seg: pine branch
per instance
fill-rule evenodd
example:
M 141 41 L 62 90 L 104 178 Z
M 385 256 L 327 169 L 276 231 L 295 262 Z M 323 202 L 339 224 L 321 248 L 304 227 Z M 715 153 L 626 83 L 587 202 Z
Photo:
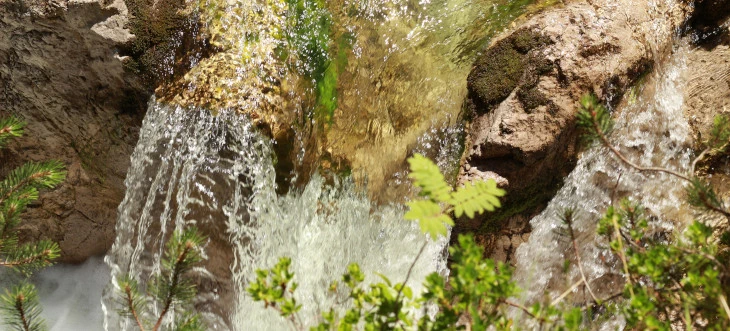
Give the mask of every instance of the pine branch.
M 42 188 L 40 187 L 52 188 L 64 180 L 66 173 L 64 165 L 60 161 L 53 160 L 44 162 L 31 162 L 24 165 L 11 171 L 7 178 L 0 182 L 0 204 L 4 204 L 5 201 L 26 187 Z
M 175 331 L 204 331 L 205 329 L 203 323 L 202 323 L 198 314 L 186 314 L 176 321 L 176 326 Z
M 38 331 L 46 329 L 43 319 L 40 316 L 42 310 L 39 304 L 36 288 L 31 284 L 25 283 L 6 291 L 4 295 L 0 296 L 0 308 L 5 316 L 5 323 L 10 326 L 13 330 L 24 331 Z
M 53 260 L 57 259 L 60 255 L 60 248 L 57 244 L 48 240 L 43 240 L 36 243 L 29 243 L 13 249 L 6 253 L 2 261 L 0 261 L 0 266 L 10 267 L 27 275 L 36 270 L 53 264 Z
M 167 246 L 165 257 L 162 262 L 164 269 L 162 275 L 156 279 L 153 289 L 158 298 L 163 302 L 162 311 L 152 331 L 158 331 L 166 315 L 170 310 L 171 306 L 176 302 L 180 302 L 192 299 L 196 295 L 195 287 L 182 277 L 191 268 L 193 264 L 200 262 L 202 258 L 198 250 L 204 240 L 198 233 L 196 228 L 190 228 L 181 233 L 175 231 Z
M 0 149 L 6 146 L 8 141 L 13 138 L 22 136 L 26 123 L 14 117 L 9 117 L 11 118 L 0 119 Z
M 685 175 L 669 169 L 657 167 L 643 167 L 631 161 L 627 158 L 610 143 L 607 137 L 613 129 L 613 122 L 610 115 L 604 106 L 599 103 L 597 98 L 594 95 L 588 94 L 581 99 L 581 110 L 578 112 L 577 119 L 578 126 L 582 128 L 585 132 L 583 139 L 589 142 L 597 140 L 614 154 L 618 158 L 624 163 L 635 170 L 643 172 L 657 172 L 666 173 L 689 182 L 692 180 Z
M 11 230 L 15 228 L 21 221 L 20 214 L 26 209 L 27 205 L 38 198 L 38 190 L 33 187 L 24 187 L 14 192 L 4 203 L 0 204 L 0 239 L 6 238 L 11 234 Z
M 126 315 L 133 318 L 141 331 L 145 331 L 143 320 L 141 318 L 141 313 L 145 303 L 145 298 L 140 294 L 137 282 L 129 277 L 124 277 L 118 281 L 119 286 L 122 290 L 122 302 L 124 309 L 120 312 L 122 315 Z

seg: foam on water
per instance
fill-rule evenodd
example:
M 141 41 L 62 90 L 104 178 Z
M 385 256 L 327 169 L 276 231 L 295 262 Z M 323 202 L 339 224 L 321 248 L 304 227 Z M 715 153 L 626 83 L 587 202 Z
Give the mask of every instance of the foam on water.
M 571 243 L 555 233 L 561 225 L 560 216 L 565 208 L 574 208 L 579 212 L 575 224 L 583 267 L 593 289 L 600 288 L 602 298 L 622 291 L 623 279 L 618 260 L 607 254 L 607 243 L 596 235 L 596 223 L 607 207 L 624 196 L 639 202 L 648 209 L 650 214 L 661 216 L 649 224 L 656 231 L 672 231 L 685 220 L 681 211 L 676 208 L 683 202 L 683 182 L 667 174 L 642 173 L 629 169 L 603 147 L 593 147 L 582 156 L 575 169 L 564 181 L 564 185 L 542 213 L 531 220 L 532 230 L 529 240 L 517 249 L 515 279 L 524 290 L 523 299 L 528 302 L 540 301 L 545 294 L 554 299 L 580 279 L 579 271 L 573 266 L 567 274 L 563 271 L 566 259 L 575 264 Z M 666 64 L 656 69 L 635 101 L 631 95 L 626 105 L 619 109 L 614 132 L 610 138 L 613 144 L 630 159 L 643 166 L 662 166 L 682 173 L 688 171 L 692 154 L 690 131 L 682 110 L 683 100 L 683 84 L 681 72 L 685 70 L 687 46 L 677 48 Z M 578 301 L 588 299 L 579 287 L 574 293 Z
M 341 277 L 350 262 L 360 263 L 364 270 L 380 272 L 395 281 L 401 281 L 425 239 L 414 225 L 403 220 L 402 206 L 376 206 L 349 181 L 326 186 L 322 178 L 315 176 L 304 189 L 279 196 L 275 192 L 275 175 L 270 142 L 257 133 L 246 118 L 234 113 L 222 112 L 215 116 L 202 109 L 185 109 L 158 104 L 153 100 L 150 105 L 127 179 L 128 192 L 120 207 L 116 241 L 106 259 L 112 270 L 112 283 L 105 296 L 106 330 L 123 330 L 133 327 L 129 320 L 117 317 L 118 304 L 114 298 L 116 279 L 127 273 L 142 281 L 160 270 L 159 259 L 163 252 L 163 244 L 173 230 L 194 225 L 210 237 L 208 261 L 196 271 L 202 282 L 198 306 L 213 329 L 277 330 L 285 326 L 278 314 L 251 300 L 245 289 L 257 269 L 270 268 L 282 255 L 293 258 L 292 270 L 299 284 L 297 300 L 304 305 L 300 315 L 306 324 L 316 323 L 320 310 L 341 299 L 327 292 L 330 282 Z M 410 284 L 418 293 L 420 281 L 430 272 L 446 270 L 443 255 L 444 241 L 430 244 L 414 269 Z M 365 281 L 380 281 L 372 272 Z

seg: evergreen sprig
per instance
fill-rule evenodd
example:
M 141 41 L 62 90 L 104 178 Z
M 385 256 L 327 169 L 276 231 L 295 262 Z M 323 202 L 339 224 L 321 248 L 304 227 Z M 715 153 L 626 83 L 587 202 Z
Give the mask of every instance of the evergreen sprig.
M 26 123 L 19 119 L 15 117 L 10 117 L 8 118 L 0 118 L 0 148 L 5 147 L 10 139 L 22 136 Z
M 22 331 L 39 331 L 46 330 L 45 322 L 40 316 L 42 309 L 39 303 L 37 291 L 33 285 L 28 283 L 22 283 L 10 289 L 6 289 L 5 293 L 0 298 L 0 309 L 4 316 L 6 325 L 13 330 Z
M 60 256 L 60 249 L 58 244 L 45 239 L 35 243 L 20 243 L 16 231 L 17 226 L 21 223 L 21 215 L 26 209 L 28 205 L 39 197 L 39 188 L 53 188 L 64 180 L 66 173 L 63 163 L 56 161 L 47 161 L 45 162 L 31 162 L 13 170 L 5 178 L 0 181 L 0 267 L 6 267 L 19 272 L 26 276 L 39 269 L 50 265 Z M 41 330 L 45 329 L 43 321 L 39 316 L 40 310 L 35 289 L 32 285 L 23 283 L 7 291 L 0 301 L 0 308 L 4 312 L 6 324 L 16 330 Z M 26 123 L 14 117 L 4 119 L 0 119 L 0 148 L 5 147 L 10 140 L 23 134 Z
M 60 249 L 58 244 L 49 240 L 44 240 L 34 243 L 28 243 L 18 246 L 16 238 L 11 238 L 14 248 L 4 252 L 3 258 L 0 262 L 0 265 L 12 268 L 26 275 L 30 275 L 35 271 L 50 265 L 60 256 Z
M 27 189 L 32 188 L 36 189 L 43 188 L 53 188 L 65 179 L 66 173 L 64 165 L 60 161 L 54 160 L 42 162 L 31 162 L 24 165 L 11 171 L 5 179 L 0 182 L 0 205 L 13 198 L 22 201 L 31 201 L 37 199 L 37 192 Z
M 730 142 L 730 118 L 725 115 L 716 115 L 713 121 L 713 125 L 711 130 L 709 139 L 703 143 L 709 148 L 721 152 L 726 150 Z
M 197 293 L 195 285 L 188 276 L 193 267 L 202 261 L 202 247 L 206 239 L 196 228 L 191 227 L 181 231 L 175 231 L 166 244 L 165 253 L 161 261 L 161 269 L 160 273 L 152 277 L 145 294 L 141 291 L 138 281 L 128 275 L 119 279 L 117 283 L 119 291 L 118 300 L 121 304 L 120 314 L 134 320 L 141 331 L 149 330 L 158 331 L 163 327 L 163 323 L 168 314 L 174 313 L 175 306 L 191 304 Z M 176 330 L 205 330 L 204 326 L 198 314 L 183 313 L 174 319 Z M 151 323 L 143 318 L 149 310 L 149 305 L 155 305 L 160 308 L 160 313 L 157 319 Z
M 577 124 L 578 128 L 582 129 L 584 133 L 582 138 L 586 144 L 590 144 L 596 141 L 602 141 L 612 132 L 614 124 L 609 111 L 603 106 L 595 95 L 591 94 L 586 94 L 581 98 L 580 103 L 581 107 L 577 115 Z

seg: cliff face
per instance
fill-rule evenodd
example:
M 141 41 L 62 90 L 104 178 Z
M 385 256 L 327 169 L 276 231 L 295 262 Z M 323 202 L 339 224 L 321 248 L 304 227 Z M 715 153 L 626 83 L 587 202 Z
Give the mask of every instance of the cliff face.
M 26 212 L 21 230 L 21 240 L 48 238 L 60 243 L 63 262 L 80 262 L 93 255 L 104 253 L 112 245 L 118 204 L 124 196 L 124 180 L 129 163 L 129 157 L 136 142 L 137 132 L 148 96 L 136 79 L 125 72 L 121 61 L 116 55 L 116 47 L 133 37 L 123 27 L 126 22 L 126 7 L 122 1 L 88 0 L 57 1 L 13 0 L 0 3 L 0 116 L 16 115 L 27 121 L 26 135 L 12 143 L 7 150 L 0 152 L 0 176 L 25 162 L 57 159 L 65 163 L 69 172 L 67 180 L 55 191 L 41 193 L 41 199 Z
M 625 91 L 653 67 L 655 63 L 673 45 L 676 35 L 689 19 L 692 8 L 682 1 L 664 1 L 654 6 L 649 2 L 622 1 L 572 1 L 531 17 L 496 41 L 477 59 L 468 78 L 469 93 L 465 104 L 472 120 L 466 147 L 465 163 L 460 176 L 461 182 L 482 178 L 496 178 L 508 192 L 505 205 L 499 212 L 463 226 L 456 231 L 479 231 L 483 233 L 508 232 L 508 238 L 486 237 L 485 241 L 503 241 L 514 250 L 529 229 L 527 213 L 538 211 L 555 193 L 561 181 L 574 167 L 578 149 L 575 116 L 581 96 L 592 92 L 606 102 L 616 105 Z
M 538 213 L 559 187 L 561 181 L 574 167 L 578 149 L 575 117 L 580 96 L 592 92 L 609 104 L 618 105 L 625 91 L 662 62 L 678 38 L 686 38 L 697 46 L 689 55 L 684 101 L 684 107 L 698 142 L 705 137 L 715 115 L 726 111 L 728 79 L 729 9 L 727 0 L 700 0 L 689 6 L 689 1 L 662 1 L 652 8 L 648 2 L 602 1 L 572 1 L 529 18 L 494 42 L 476 61 L 468 78 L 469 94 L 466 101 L 467 109 L 472 119 L 460 181 L 491 177 L 508 190 L 506 205 L 496 213 L 470 223 L 462 223 L 456 231 L 476 231 L 492 257 L 508 261 L 517 247 L 529 237 L 530 230 L 529 220 Z M 728 191 L 728 179 L 717 174 L 726 171 L 727 156 L 714 156 L 701 165 L 700 174 L 711 173 L 713 182 Z

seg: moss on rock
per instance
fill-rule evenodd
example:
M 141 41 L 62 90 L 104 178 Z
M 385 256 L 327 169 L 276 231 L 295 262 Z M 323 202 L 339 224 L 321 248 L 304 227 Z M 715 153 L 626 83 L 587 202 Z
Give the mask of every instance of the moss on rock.
M 469 75 L 467 82 L 472 99 L 477 105 L 476 109 L 477 113 L 485 113 L 493 106 L 507 98 L 515 88 L 526 83 L 535 83 L 529 78 L 530 82 L 526 82 L 524 77 L 527 72 L 543 73 L 548 67 L 551 71 L 552 66 L 544 61 L 532 61 L 530 54 L 538 51 L 551 43 L 550 38 L 530 29 L 526 28 L 513 33 L 510 37 L 499 41 L 486 50 L 484 54 L 478 58 L 473 69 Z
M 186 0 L 157 1 L 153 0 L 124 0 L 130 15 L 128 26 L 130 32 L 136 37 L 121 48 L 120 53 L 130 57 L 125 63 L 125 68 L 129 71 L 140 76 L 149 89 L 153 89 L 182 76 L 190 68 L 190 64 L 209 54 L 209 48 L 206 41 L 195 32 L 199 31 L 199 22 L 189 9 Z

